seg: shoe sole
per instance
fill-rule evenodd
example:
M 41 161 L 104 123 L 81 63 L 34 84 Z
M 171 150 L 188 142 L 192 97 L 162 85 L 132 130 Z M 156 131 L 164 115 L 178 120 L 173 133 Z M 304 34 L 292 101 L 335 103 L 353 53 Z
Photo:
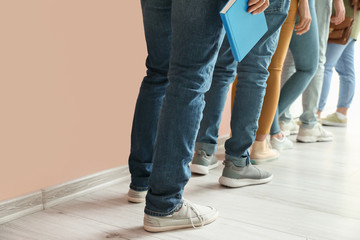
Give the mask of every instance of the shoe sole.
M 258 180 L 250 179 L 237 179 L 229 178 L 222 176 L 219 178 L 219 182 L 221 185 L 233 188 L 243 187 L 251 185 L 265 184 L 271 181 L 273 177 L 273 175 L 270 176 L 270 177 L 263 179 Z
M 277 147 L 276 145 L 272 145 L 273 149 L 275 149 L 280 152 L 284 150 L 287 150 L 295 148 L 294 147 L 294 145 L 293 145 L 290 147 Z
M 129 202 L 134 203 L 140 203 L 145 202 L 145 198 L 138 198 L 130 197 L 128 196 L 127 198 Z
M 144 229 L 149 232 L 161 232 L 174 230 L 188 228 L 194 227 L 198 227 L 209 224 L 213 222 L 217 219 L 218 215 L 218 211 L 217 210 L 213 217 L 209 219 L 202 223 L 191 224 L 187 224 L 167 226 L 161 227 L 149 226 L 144 223 Z
M 209 170 L 216 168 L 218 165 L 218 163 L 219 165 L 218 160 L 215 164 L 207 166 L 205 166 L 197 164 L 191 164 L 190 167 L 191 172 L 194 173 L 198 174 L 205 175 L 209 173 Z
M 307 143 L 324 142 L 328 142 L 333 141 L 333 137 L 318 138 L 313 136 L 300 136 L 300 137 L 298 136 L 296 140 L 297 140 L 297 142 Z
M 258 165 L 264 163 L 265 163 L 273 161 L 278 160 L 279 157 L 277 157 L 279 156 L 265 159 L 250 159 L 251 163 L 254 164 Z
M 334 126 L 341 127 L 345 127 L 348 125 L 345 123 L 341 123 L 333 122 L 325 120 L 322 120 L 322 125 L 327 126 Z

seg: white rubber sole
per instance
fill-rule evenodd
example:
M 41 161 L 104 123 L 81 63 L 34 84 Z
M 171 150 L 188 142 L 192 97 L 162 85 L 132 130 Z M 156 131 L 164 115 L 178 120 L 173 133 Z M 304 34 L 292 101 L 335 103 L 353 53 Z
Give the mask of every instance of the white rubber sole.
M 209 173 L 209 170 L 216 168 L 219 164 L 218 160 L 215 164 L 207 166 L 200 165 L 196 164 L 192 164 L 190 165 L 190 169 L 192 173 L 196 173 L 198 174 L 205 175 Z
M 319 138 L 315 136 L 297 136 L 297 139 L 295 139 L 299 142 L 307 143 L 324 142 L 328 142 L 333 140 L 333 137 L 323 137 Z
M 144 220 L 144 229 L 149 232 L 162 232 L 180 229 L 189 228 L 194 227 L 192 226 L 199 227 L 209 224 L 213 222 L 217 219 L 218 215 L 218 211 L 217 210 L 213 217 L 210 218 L 205 221 L 206 222 L 200 223 L 202 222 L 198 223 L 190 224 L 192 223 L 186 224 L 175 224 L 170 226 L 166 226 L 160 227 L 150 226 L 146 225 L 146 224 Z M 176 222 L 175 220 L 174 223 Z
M 281 144 L 278 145 L 272 144 L 272 148 L 275 149 L 280 152 L 284 150 L 293 149 L 294 147 L 293 143 L 291 146 L 285 146 Z
M 347 125 L 346 123 L 338 123 L 325 120 L 322 120 L 321 123 L 322 125 L 329 126 L 344 127 L 348 126 Z
M 270 177 L 262 179 L 257 180 L 255 179 L 237 179 L 229 178 L 222 176 L 219 178 L 219 182 L 221 185 L 234 188 L 247 186 L 251 185 L 255 185 L 262 184 L 269 182 L 273 179 L 273 175 L 270 176 Z
M 145 198 L 136 198 L 130 197 L 128 196 L 127 198 L 129 202 L 134 203 L 140 203 L 145 202 Z

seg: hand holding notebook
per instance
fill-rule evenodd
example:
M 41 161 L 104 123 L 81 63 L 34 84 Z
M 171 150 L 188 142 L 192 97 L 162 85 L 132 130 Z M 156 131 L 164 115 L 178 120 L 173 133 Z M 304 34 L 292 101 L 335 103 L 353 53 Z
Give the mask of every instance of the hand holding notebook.
M 267 23 L 263 12 L 258 13 L 259 11 L 263 11 L 267 6 L 260 5 L 258 0 L 250 0 L 249 2 L 246 0 L 230 0 L 225 6 L 220 13 L 226 32 L 234 57 L 236 61 L 240 62 L 255 45 L 267 31 Z M 252 4 L 254 2 L 256 3 L 248 7 L 248 4 Z

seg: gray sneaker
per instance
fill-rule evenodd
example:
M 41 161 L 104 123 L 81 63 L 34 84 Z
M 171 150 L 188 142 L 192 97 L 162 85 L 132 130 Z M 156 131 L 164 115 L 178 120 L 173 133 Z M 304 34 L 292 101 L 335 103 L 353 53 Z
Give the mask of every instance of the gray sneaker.
M 145 201 L 145 196 L 146 198 L 147 191 L 136 191 L 132 189 L 129 189 L 127 197 L 128 197 L 128 201 L 134 203 L 140 203 Z
M 216 168 L 218 165 L 218 160 L 214 154 L 209 156 L 210 155 L 207 155 L 205 151 L 201 150 L 197 150 L 194 155 L 192 162 L 190 166 L 191 172 L 204 175 L 208 174 L 210 169 Z
M 205 225 L 215 221 L 218 216 L 218 212 L 215 208 L 207 206 L 202 206 L 194 204 L 184 199 L 182 207 L 171 215 L 167 216 L 152 216 L 145 214 L 144 217 L 144 230 L 151 232 L 160 232 L 192 227 L 196 227 Z
M 273 176 L 271 173 L 259 169 L 250 164 L 244 167 L 238 167 L 234 165 L 231 161 L 225 160 L 223 163 L 224 167 L 222 175 L 219 179 L 219 184 L 229 187 L 242 187 L 250 185 L 263 184 L 268 182 L 272 180 Z

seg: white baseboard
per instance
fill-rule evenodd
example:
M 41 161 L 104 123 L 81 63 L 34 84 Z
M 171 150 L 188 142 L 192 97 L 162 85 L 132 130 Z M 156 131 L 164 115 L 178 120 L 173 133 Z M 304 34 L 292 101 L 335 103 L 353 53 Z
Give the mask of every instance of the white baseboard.
M 119 182 L 125 179 L 128 179 L 129 175 L 128 166 L 126 165 L 97 173 L 74 180 L 61 184 L 47 188 L 38 191 L 24 196 L 0 202 L 0 224 L 8 222 L 35 212 L 43 210 L 78 197 L 85 194 L 92 192 Z M 218 148 L 223 149 L 225 141 L 229 138 L 229 135 L 225 135 L 218 138 Z
M 56 205 L 78 197 L 85 194 L 98 190 L 116 183 L 128 178 L 129 176 L 128 166 L 126 165 L 97 173 L 74 180 L 61 184 L 47 188 L 38 191 L 24 196 L 0 202 L 0 224 L 8 222 L 24 216 Z
M 116 183 L 120 181 L 129 176 L 128 166 L 123 166 L 117 168 L 111 169 L 97 173 L 81 178 L 61 184 L 47 188 L 42 190 L 43 201 L 44 209 L 46 209 L 56 205 L 78 197 L 85 194 L 92 192 L 111 185 Z
M 38 191 L 27 195 L 12 199 L 0 202 L 0 224 L 2 224 L 13 220 L 32 213 L 43 210 L 42 195 L 41 191 Z

